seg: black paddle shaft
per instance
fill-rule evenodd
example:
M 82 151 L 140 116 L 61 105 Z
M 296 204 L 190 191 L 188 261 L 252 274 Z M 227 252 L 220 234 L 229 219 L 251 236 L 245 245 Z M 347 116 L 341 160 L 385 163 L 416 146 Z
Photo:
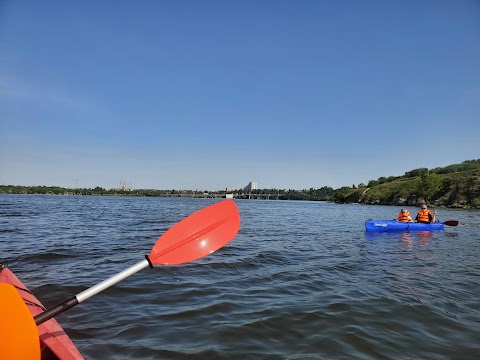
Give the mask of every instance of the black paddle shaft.
M 39 325 L 61 313 L 69 309 L 74 306 L 79 304 L 79 301 L 78 301 L 76 296 L 73 296 L 73 297 L 69 299 L 42 313 L 41 313 L 34 317 L 34 318 L 36 325 Z

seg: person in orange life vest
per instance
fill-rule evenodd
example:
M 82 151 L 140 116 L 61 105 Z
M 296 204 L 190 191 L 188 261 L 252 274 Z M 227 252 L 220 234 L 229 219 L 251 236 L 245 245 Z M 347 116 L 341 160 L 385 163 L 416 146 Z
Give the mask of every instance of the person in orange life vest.
M 397 220 L 397 221 L 402 222 L 413 222 L 413 220 L 410 215 L 410 214 L 407 209 L 401 209 L 401 210 L 398 215 Z
M 424 223 L 428 223 L 435 222 L 436 220 L 437 211 L 435 211 L 432 216 L 432 214 L 425 204 L 421 205 L 421 208 L 415 219 L 416 222 Z

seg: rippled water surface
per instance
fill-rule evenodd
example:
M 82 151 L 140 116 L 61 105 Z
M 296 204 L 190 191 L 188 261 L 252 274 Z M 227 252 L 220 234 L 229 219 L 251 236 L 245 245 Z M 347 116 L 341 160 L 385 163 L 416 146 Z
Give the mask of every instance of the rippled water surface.
M 318 202 L 236 200 L 241 216 L 241 229 L 236 238 L 214 254 L 188 264 L 143 270 L 59 316 L 58 320 L 87 359 L 312 359 L 325 358 L 348 359 L 478 359 L 480 352 L 480 211 L 438 209 L 440 220 L 460 220 L 459 227 L 446 227 L 445 231 L 384 234 L 369 234 L 364 232 L 364 220 L 369 219 L 394 218 L 400 208 L 383 206 L 341 205 Z M 46 306 L 50 307 L 140 261 L 148 253 L 158 237 L 178 221 L 217 200 L 191 199 L 39 196 L 0 195 L 0 259 L 8 260 L 10 268 Z

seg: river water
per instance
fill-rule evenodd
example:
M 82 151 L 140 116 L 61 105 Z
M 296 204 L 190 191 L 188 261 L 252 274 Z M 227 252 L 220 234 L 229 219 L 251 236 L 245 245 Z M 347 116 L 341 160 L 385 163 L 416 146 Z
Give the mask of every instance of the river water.
M 444 231 L 385 234 L 369 234 L 364 232 L 364 220 L 369 219 L 393 219 L 400 209 L 396 206 L 340 205 L 322 202 L 239 200 L 237 204 L 241 215 L 241 228 L 236 238 L 217 252 L 194 262 L 178 266 L 147 268 L 57 317 L 59 321 L 86 359 L 452 359 L 478 359 L 480 354 L 480 211 L 438 209 L 440 220 L 460 220 L 459 227 L 446 227 Z M 8 260 L 10 268 L 48 308 L 142 260 L 162 233 L 189 214 L 220 200 L 156 198 L 0 195 L 0 260 Z M 418 209 L 410 208 L 413 216 Z

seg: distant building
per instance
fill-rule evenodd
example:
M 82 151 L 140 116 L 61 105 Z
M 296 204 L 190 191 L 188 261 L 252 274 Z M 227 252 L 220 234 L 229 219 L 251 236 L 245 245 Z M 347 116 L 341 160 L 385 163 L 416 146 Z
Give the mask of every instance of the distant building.
M 258 189 L 257 184 L 257 182 L 255 181 L 251 181 L 253 182 L 249 182 L 249 184 L 243 189 L 247 192 L 249 192 L 253 190 L 257 190 Z
M 130 191 L 132 190 L 132 186 L 130 182 L 130 186 L 129 184 L 128 186 L 125 180 L 121 180 L 120 185 L 120 189 L 123 191 Z

